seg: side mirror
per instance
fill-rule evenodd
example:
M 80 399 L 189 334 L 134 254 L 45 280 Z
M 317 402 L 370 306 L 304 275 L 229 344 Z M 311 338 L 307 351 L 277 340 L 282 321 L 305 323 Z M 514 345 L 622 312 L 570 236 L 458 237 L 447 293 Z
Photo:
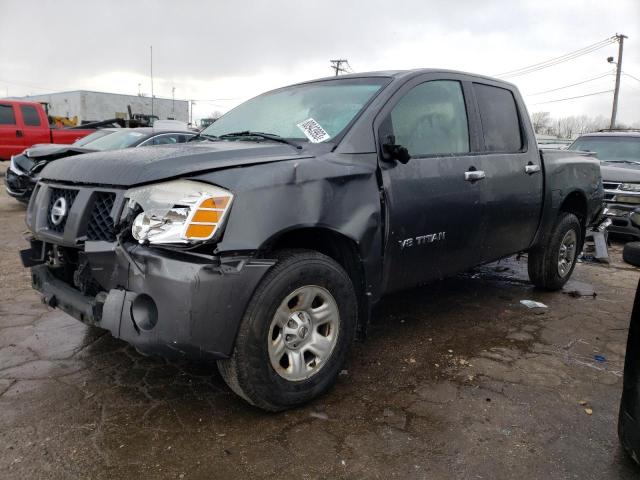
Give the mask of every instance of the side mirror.
M 630 220 L 634 227 L 639 228 L 640 228 L 640 208 L 637 208 L 631 212 L 629 216 Z
M 408 163 L 408 161 L 412 158 L 407 149 L 407 148 L 395 143 L 395 135 L 388 135 L 385 142 L 382 146 L 383 151 L 385 160 L 390 161 L 394 160 L 404 164 Z

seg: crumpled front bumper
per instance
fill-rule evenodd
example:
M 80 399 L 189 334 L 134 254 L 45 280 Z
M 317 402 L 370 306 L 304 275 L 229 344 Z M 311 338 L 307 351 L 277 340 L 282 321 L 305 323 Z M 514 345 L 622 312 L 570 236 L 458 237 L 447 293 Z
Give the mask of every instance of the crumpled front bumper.
M 606 205 L 605 216 L 611 219 L 612 223 L 608 228 L 608 231 L 613 233 L 633 236 L 640 239 L 640 229 L 636 228 L 631 222 L 629 216 L 636 208 L 640 207 L 640 205 L 635 205 L 612 203 L 607 203 Z
M 243 257 L 224 258 L 167 251 L 134 245 L 127 248 L 108 242 L 87 242 L 85 252 L 92 277 L 101 284 L 110 286 L 94 296 L 87 295 L 58 277 L 52 267 L 39 261 L 39 252 L 44 251 L 43 242 L 33 241 L 31 249 L 21 252 L 25 266 L 31 266 L 32 283 L 34 288 L 42 293 L 44 302 L 65 312 L 86 324 L 102 328 L 146 353 L 155 353 L 170 357 L 183 356 L 194 358 L 215 359 L 227 358 L 232 352 L 239 325 L 248 303 L 257 285 L 274 261 Z
M 13 171 L 12 169 L 8 168 L 5 174 L 5 189 L 9 195 L 24 202 L 28 202 L 36 184 L 37 180 L 35 180 L 26 175 L 20 174 Z

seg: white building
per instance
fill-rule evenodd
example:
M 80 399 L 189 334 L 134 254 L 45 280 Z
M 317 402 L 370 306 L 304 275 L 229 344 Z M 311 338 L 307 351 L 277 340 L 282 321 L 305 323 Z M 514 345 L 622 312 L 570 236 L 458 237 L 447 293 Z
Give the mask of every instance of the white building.
M 21 97 L 21 100 L 40 102 L 45 102 L 49 104 L 49 115 L 72 118 L 78 116 L 78 124 L 115 118 L 128 118 L 128 106 L 130 106 L 133 114 L 152 115 L 152 103 L 150 97 L 81 90 L 71 91 Z M 173 119 L 185 122 L 189 121 L 188 100 L 177 100 L 155 97 L 153 101 L 153 114 L 162 120 Z

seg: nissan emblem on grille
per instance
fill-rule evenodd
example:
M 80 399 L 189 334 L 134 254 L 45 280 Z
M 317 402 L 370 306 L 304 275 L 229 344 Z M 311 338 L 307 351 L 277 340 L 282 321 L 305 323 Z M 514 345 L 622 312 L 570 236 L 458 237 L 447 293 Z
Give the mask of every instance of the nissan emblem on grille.
M 51 208 L 50 215 L 50 219 L 53 224 L 57 226 L 61 224 L 67 214 L 67 200 L 63 197 L 59 197 L 54 203 Z

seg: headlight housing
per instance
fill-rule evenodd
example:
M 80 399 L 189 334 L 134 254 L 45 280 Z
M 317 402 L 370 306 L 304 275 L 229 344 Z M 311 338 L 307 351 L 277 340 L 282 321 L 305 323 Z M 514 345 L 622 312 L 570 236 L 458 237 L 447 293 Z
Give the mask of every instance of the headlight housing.
M 9 165 L 8 169 L 15 173 L 19 175 L 23 175 L 23 173 L 17 166 L 15 160 L 15 156 L 11 156 Z
M 640 192 L 640 183 L 622 183 L 619 188 L 621 190 L 636 192 Z
M 125 194 L 128 199 L 128 208 L 125 213 L 137 210 L 138 206 L 143 210 L 134 218 L 131 230 L 132 235 L 139 243 L 162 244 L 194 244 L 219 239 L 225 221 L 233 200 L 233 193 L 218 187 L 192 180 L 177 180 L 131 189 Z

